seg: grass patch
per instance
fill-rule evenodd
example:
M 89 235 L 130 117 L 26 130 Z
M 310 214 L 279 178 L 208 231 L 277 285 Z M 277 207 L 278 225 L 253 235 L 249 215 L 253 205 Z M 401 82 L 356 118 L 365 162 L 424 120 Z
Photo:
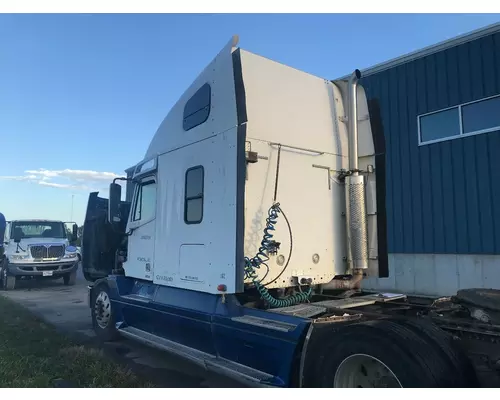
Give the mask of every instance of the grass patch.
M 153 385 L 143 378 L 138 376 L 129 369 L 106 358 L 101 350 L 90 346 L 78 344 L 73 340 L 57 331 L 51 326 L 39 319 L 26 309 L 0 295 L 0 387 L 53 387 L 55 380 L 61 379 L 70 383 L 75 387 L 152 387 Z

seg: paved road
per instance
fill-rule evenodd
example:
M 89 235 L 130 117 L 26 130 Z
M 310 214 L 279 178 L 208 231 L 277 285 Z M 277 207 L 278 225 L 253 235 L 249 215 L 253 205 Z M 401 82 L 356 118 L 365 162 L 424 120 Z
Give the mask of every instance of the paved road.
M 90 310 L 86 304 L 87 290 L 87 284 L 79 268 L 76 286 L 68 287 L 63 285 L 62 279 L 41 281 L 28 281 L 20 282 L 14 291 L 0 292 L 3 295 L 26 307 L 37 315 L 61 330 L 87 336 L 90 340 L 95 336 L 92 329 Z M 153 380 L 165 387 L 244 387 L 228 379 L 207 372 L 197 366 L 173 356 L 159 352 L 137 343 L 125 339 L 115 343 L 106 345 L 108 352 L 128 363 L 132 370 L 139 369 L 144 373 L 150 374 Z

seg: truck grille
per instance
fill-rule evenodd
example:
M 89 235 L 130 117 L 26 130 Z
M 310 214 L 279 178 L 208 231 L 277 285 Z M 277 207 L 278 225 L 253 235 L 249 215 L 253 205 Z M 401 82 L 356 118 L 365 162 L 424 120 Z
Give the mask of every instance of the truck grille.
M 64 254 L 64 245 L 52 245 L 48 246 L 40 245 L 30 246 L 31 257 L 38 259 L 53 258 L 61 258 Z

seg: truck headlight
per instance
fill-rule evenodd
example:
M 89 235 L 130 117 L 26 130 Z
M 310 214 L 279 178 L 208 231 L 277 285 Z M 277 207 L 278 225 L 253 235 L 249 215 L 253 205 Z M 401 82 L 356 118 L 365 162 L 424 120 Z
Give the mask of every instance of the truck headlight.
M 65 259 L 73 259 L 77 257 L 77 254 L 75 253 L 67 253 L 62 257 Z
M 14 255 L 10 255 L 9 258 L 11 260 L 23 260 L 28 258 L 28 255 L 26 254 L 12 254 Z

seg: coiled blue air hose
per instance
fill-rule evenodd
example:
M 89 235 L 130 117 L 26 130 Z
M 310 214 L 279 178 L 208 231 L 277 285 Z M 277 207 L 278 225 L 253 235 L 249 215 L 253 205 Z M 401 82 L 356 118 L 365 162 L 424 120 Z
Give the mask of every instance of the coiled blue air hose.
M 272 231 L 274 231 L 280 213 L 282 213 L 279 203 L 275 203 L 270 207 L 266 221 L 266 225 L 260 247 L 256 255 L 252 258 L 245 257 L 245 278 L 251 279 L 253 283 L 263 299 L 273 308 L 288 307 L 308 300 L 312 294 L 312 285 L 307 291 L 294 294 L 282 299 L 278 299 L 272 296 L 267 289 L 258 278 L 257 270 L 263 265 L 267 266 L 268 257 L 267 253 L 273 250 L 274 244 Z

